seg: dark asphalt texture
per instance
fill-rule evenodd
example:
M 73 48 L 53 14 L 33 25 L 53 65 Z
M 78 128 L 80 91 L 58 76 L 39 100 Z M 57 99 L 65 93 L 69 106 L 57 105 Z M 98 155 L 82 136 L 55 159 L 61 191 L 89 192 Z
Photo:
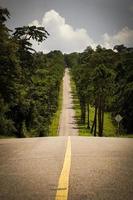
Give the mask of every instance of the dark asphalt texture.
M 69 199 L 72 200 L 133 200 L 133 139 L 117 138 L 94 138 L 76 137 L 72 139 L 72 158 L 71 173 L 70 182 Z
M 87 137 L 71 136 L 72 152 L 72 158 L 69 183 L 69 200 L 133 200 L 133 139 L 121 138 L 99 138 Z M 45 138 L 17 139 L 0 139 L 0 200 L 53 200 L 55 197 L 58 181 L 63 165 L 67 141 L 67 137 L 49 137 Z
M 62 168 L 66 145 L 67 139 L 58 137 L 54 138 L 42 138 L 24 139 L 20 139 L 0 140 L 0 200 L 53 200 L 55 197 L 58 180 L 60 173 Z

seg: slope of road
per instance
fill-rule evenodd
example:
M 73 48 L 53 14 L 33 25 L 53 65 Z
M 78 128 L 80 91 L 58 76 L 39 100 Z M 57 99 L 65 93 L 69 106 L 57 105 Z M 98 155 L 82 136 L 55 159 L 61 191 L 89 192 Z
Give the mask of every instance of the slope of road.
M 78 135 L 78 131 L 75 119 L 74 116 L 75 118 L 75 113 L 73 107 L 73 103 L 71 91 L 70 78 L 69 71 L 66 67 L 65 72 L 65 74 L 63 80 L 63 101 L 62 110 L 60 118 L 59 129 L 59 136 Z
M 71 144 L 71 167 L 69 177 L 68 198 L 58 198 L 62 200 L 132 200 L 133 194 L 133 139 L 117 138 L 104 138 L 82 137 L 70 136 Z M 16 139 L 4 140 L 0 140 L 0 200 L 55 200 L 56 192 L 59 190 L 65 190 L 68 188 L 59 188 L 58 184 L 60 175 L 62 170 L 68 137 L 48 137 L 46 138 Z

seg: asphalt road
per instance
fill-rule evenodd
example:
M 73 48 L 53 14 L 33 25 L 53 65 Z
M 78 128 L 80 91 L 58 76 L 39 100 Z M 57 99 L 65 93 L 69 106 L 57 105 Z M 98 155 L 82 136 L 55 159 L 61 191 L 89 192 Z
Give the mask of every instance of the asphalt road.
M 63 80 L 63 101 L 62 112 L 60 117 L 59 134 L 60 136 L 77 135 L 78 135 L 78 131 L 77 126 L 75 120 L 75 113 L 73 108 L 72 93 L 71 93 L 70 78 L 69 71 L 66 67 L 65 72 L 65 74 Z
M 71 167 L 69 177 L 69 189 L 68 200 L 133 200 L 133 139 L 115 138 L 99 138 L 71 136 Z M 55 199 L 56 191 L 57 190 L 59 177 L 62 169 L 66 147 L 68 137 L 56 137 L 52 138 L 47 138 L 19 139 L 0 140 L 0 200 L 51 200 Z
M 115 138 L 94 138 L 76 137 L 72 139 L 72 161 L 71 165 L 69 197 L 70 200 L 133 200 L 133 139 Z
M 66 70 L 63 85 L 64 90 L 63 93 L 63 108 L 60 121 L 60 128 L 59 133 L 60 137 L 31 138 L 27 139 L 0 139 L 0 200 L 77 200 L 133 200 L 133 139 L 119 138 L 107 138 L 79 137 L 77 128 L 75 124 L 71 93 L 69 74 L 67 68 Z M 68 135 L 72 135 L 71 136 L 68 143 Z
M 52 138 L 42 138 L 24 139 L 20 139 L 0 140 L 0 200 L 50 200 L 55 198 L 56 189 L 58 180 L 61 170 L 63 163 L 64 156 L 66 143 L 66 138 Z

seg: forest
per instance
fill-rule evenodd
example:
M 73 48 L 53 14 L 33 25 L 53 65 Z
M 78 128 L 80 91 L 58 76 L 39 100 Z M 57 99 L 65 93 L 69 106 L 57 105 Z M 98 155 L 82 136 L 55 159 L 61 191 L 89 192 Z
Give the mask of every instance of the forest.
M 87 122 L 87 128 L 90 129 L 93 135 L 103 136 L 104 114 L 106 112 L 110 112 L 113 120 L 117 113 L 123 117 L 122 124 L 123 131 L 127 134 L 133 134 L 133 52 L 133 48 L 128 48 L 123 45 L 116 45 L 113 50 L 104 48 L 98 45 L 94 51 L 90 45 L 81 53 L 76 53 L 64 54 L 60 51 L 56 50 L 46 54 L 40 52 L 36 52 L 32 47 L 31 39 L 39 42 L 44 42 L 50 35 L 44 27 L 28 26 L 19 27 L 12 31 L 6 26 L 6 22 L 11 15 L 7 9 L 0 8 L 0 90 L 0 135 L 20 137 L 35 137 L 48 136 L 52 118 L 58 107 L 58 99 L 65 66 L 70 68 L 74 82 L 75 82 L 79 100 L 80 101 L 81 117 L 80 121 L 83 125 Z M 89 111 L 90 107 L 94 107 L 95 111 L 93 122 L 91 125 L 90 122 Z
M 10 15 L 7 9 L 2 9 L 1 7 L 0 12 L 0 79 L 0 135 L 20 137 L 24 137 L 49 136 L 49 128 L 53 114 L 56 112 L 58 105 L 58 99 L 60 87 L 64 71 L 64 58 L 63 54 L 59 51 L 53 51 L 47 54 L 44 54 L 40 52 L 38 53 L 32 48 L 32 44 L 30 43 L 30 39 L 35 40 L 38 42 L 43 42 L 50 34 L 42 27 L 28 26 L 20 27 L 16 28 L 13 33 L 7 28 L 5 24 L 6 20 L 10 17 Z
M 115 45 L 113 50 L 104 48 L 98 45 L 95 50 L 90 46 L 87 47 L 84 52 L 80 53 L 76 53 L 66 54 L 65 57 L 66 64 L 71 67 L 72 75 L 76 85 L 76 88 L 80 104 L 81 113 L 80 122 L 82 124 L 86 124 L 87 128 L 90 129 L 91 133 L 95 136 L 103 136 L 104 118 L 104 112 L 110 112 L 113 123 L 116 125 L 114 118 L 118 114 L 122 115 L 121 130 L 126 134 L 133 134 L 133 48 L 128 48 L 123 45 Z M 90 123 L 90 107 L 94 107 L 95 111 L 92 126 Z

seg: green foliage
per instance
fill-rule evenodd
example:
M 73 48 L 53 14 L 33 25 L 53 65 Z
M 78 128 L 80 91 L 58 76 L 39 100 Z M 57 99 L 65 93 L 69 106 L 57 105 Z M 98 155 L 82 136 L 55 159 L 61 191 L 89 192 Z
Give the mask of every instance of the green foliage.
M 58 109 L 57 110 L 54 114 L 52 118 L 51 125 L 50 126 L 49 135 L 52 136 L 57 136 L 58 135 L 58 131 L 60 120 L 60 116 L 62 108 L 62 104 L 63 98 L 62 100 L 63 96 L 63 84 L 61 84 L 60 89 L 58 101 Z
M 76 86 L 74 81 L 71 77 L 71 83 L 73 98 L 74 107 L 76 116 L 76 120 L 78 125 L 79 131 L 79 135 L 82 136 L 92 136 L 91 130 L 87 128 L 88 123 L 86 119 L 85 125 L 84 123 L 83 125 L 80 120 L 81 112 L 79 99 L 77 93 Z M 116 132 L 116 129 L 112 121 L 111 114 L 109 112 L 105 112 L 104 122 L 105 120 L 104 127 L 104 136 L 108 137 L 111 136 L 109 137 L 114 137 Z M 95 108 L 90 106 L 90 127 L 92 126 L 93 122 L 94 115 L 95 111 Z
M 28 26 L 23 26 L 25 27 L 21 27 L 15 28 L 15 33 L 13 34 L 15 38 L 22 40 L 20 39 L 31 40 L 29 39 L 37 40 L 35 41 L 41 42 L 45 40 L 49 34 L 45 29 L 44 27 Z
M 43 42 L 49 35 L 49 34 L 45 29 L 44 27 L 28 26 L 25 26 L 21 27 L 15 28 L 15 32 L 13 33 L 14 37 L 17 41 L 19 44 L 19 48 L 20 46 L 19 52 L 23 52 L 21 53 L 24 54 L 24 50 L 26 51 L 30 50 L 33 51 L 35 50 L 31 48 L 32 44 L 30 42 L 29 43 L 30 39 L 35 40 L 39 43 L 39 42 Z
M 0 135 L 4 135 L 6 136 L 11 135 L 12 132 L 15 131 L 15 128 L 12 120 L 7 118 L 6 113 L 10 112 L 9 111 L 8 103 L 7 105 L 4 101 L 4 99 L 0 98 Z
M 133 66 L 133 51 L 129 51 L 129 48 L 127 48 L 127 51 L 118 53 L 119 55 L 119 60 L 116 66 L 116 74 L 117 72 L 116 81 L 116 97 L 113 107 L 114 105 L 114 114 L 119 113 L 123 116 L 122 125 L 123 125 L 123 129 L 128 133 L 132 134 L 133 132 Z M 132 49 L 131 47 L 130 49 Z
M 27 26 L 16 28 L 15 34 L 10 35 L 9 31 L 5 24 L 6 19 L 9 17 L 9 13 L 7 9 L 0 8 L 0 46 L 3 48 L 0 48 L 0 135 L 10 135 L 8 136 L 16 135 L 16 137 L 22 137 L 45 136 L 49 135 L 49 129 L 51 122 L 53 116 L 57 109 L 60 86 L 62 80 L 64 68 L 64 58 L 63 54 L 59 51 L 54 51 L 47 54 L 39 53 L 35 53 L 32 48 L 32 44 L 30 43 L 30 39 L 37 40 L 35 41 L 41 42 L 45 40 L 49 34 L 44 27 Z
M 71 54 L 66 56 L 66 61 L 71 68 L 73 78 L 75 82 L 76 86 L 77 94 L 79 99 L 80 109 L 80 123 L 84 126 L 86 124 L 86 120 L 88 120 L 87 125 L 88 130 L 91 128 L 91 132 L 94 132 L 94 135 L 107 135 L 104 130 L 106 126 L 105 123 L 108 124 L 108 122 L 104 119 L 108 118 L 106 112 L 108 110 L 114 118 L 116 114 L 120 113 L 123 117 L 122 124 L 122 128 L 128 133 L 133 133 L 133 126 L 132 128 L 133 120 L 133 85 L 132 80 L 133 82 L 133 48 L 127 48 L 123 45 L 117 45 L 113 48 L 118 51 L 117 52 L 112 51 L 114 50 L 102 48 L 99 44 L 95 51 L 90 47 L 87 47 L 83 53 L 77 54 Z M 92 115 L 94 116 L 93 123 L 91 121 L 91 107 L 96 108 Z

